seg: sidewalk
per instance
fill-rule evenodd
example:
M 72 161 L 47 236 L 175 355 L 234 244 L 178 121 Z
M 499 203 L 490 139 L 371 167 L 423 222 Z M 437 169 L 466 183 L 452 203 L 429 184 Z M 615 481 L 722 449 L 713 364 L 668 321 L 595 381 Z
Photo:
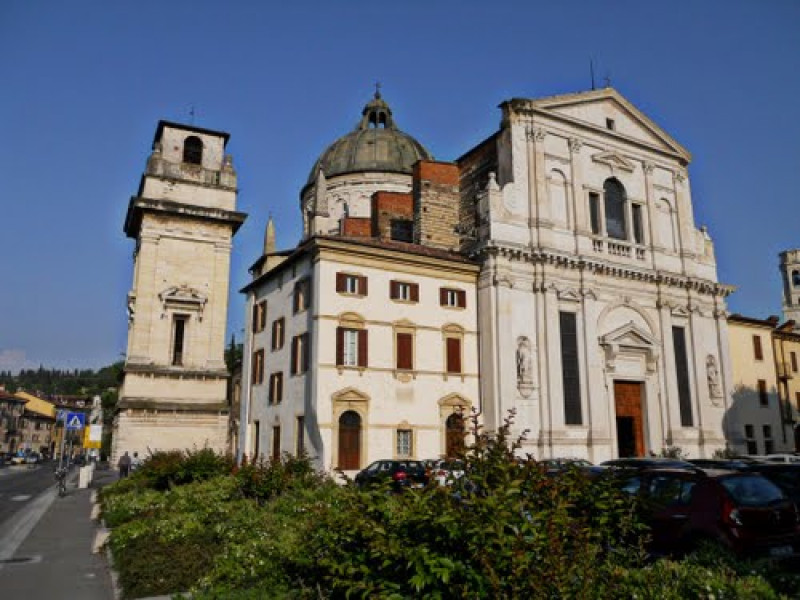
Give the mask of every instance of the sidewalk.
M 92 507 L 91 496 L 97 489 L 118 479 L 115 470 L 95 470 L 92 487 L 88 489 L 77 489 L 78 469 L 74 469 L 69 477 L 67 497 L 59 498 L 54 485 L 31 501 L 20 513 L 14 524 L 17 530 L 0 532 L 0 540 L 5 545 L 0 550 L 0 582 L 0 596 L 9 600 L 114 600 L 114 590 L 110 573 L 104 554 L 92 554 L 92 547 L 99 524 L 90 519 Z M 26 528 L 31 526 L 31 530 L 25 536 Z

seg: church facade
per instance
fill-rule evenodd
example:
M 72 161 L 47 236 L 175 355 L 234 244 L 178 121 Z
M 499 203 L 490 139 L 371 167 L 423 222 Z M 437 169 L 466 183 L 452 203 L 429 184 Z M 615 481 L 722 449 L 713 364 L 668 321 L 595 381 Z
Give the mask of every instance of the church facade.
M 725 445 L 725 414 L 730 402 L 731 365 L 725 299 L 732 289 L 718 283 L 713 245 L 707 230 L 695 226 L 688 170 L 691 155 L 614 89 L 605 89 L 540 99 L 513 99 L 503 103 L 500 130 L 453 162 L 436 162 L 420 143 L 397 129 L 390 109 L 379 95 L 365 107 L 357 129 L 333 143 L 317 161 L 299 198 L 305 233 L 298 247 L 278 253 L 268 229 L 264 253 L 250 270 L 254 280 L 246 287 L 249 328 L 245 351 L 239 452 L 249 456 L 306 450 L 328 468 L 361 468 L 374 459 L 395 457 L 430 458 L 451 454 L 465 426 L 456 417 L 475 407 L 485 428 L 496 429 L 513 410 L 515 430 L 526 435 L 522 451 L 538 458 L 573 456 L 597 462 L 617 456 L 640 456 L 677 446 L 690 456 L 708 456 Z M 308 307 L 297 312 L 298 296 Z

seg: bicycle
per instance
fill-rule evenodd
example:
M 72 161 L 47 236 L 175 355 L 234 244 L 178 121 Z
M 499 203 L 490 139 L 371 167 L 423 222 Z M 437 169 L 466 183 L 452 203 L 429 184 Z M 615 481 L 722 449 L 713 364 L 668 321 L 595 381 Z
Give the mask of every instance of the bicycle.
M 58 493 L 59 497 L 64 497 L 67 491 L 66 486 L 67 469 L 65 467 L 61 467 L 56 469 L 55 473 L 55 477 L 57 481 L 58 489 Z

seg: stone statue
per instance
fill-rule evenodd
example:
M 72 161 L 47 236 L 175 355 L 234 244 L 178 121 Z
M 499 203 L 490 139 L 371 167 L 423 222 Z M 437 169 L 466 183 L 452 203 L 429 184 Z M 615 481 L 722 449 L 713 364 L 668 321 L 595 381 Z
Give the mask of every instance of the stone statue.
M 712 399 L 719 398 L 722 396 L 722 389 L 721 389 L 719 372 L 715 356 L 708 354 L 706 362 L 707 378 L 709 389 L 709 394 Z
M 524 336 L 518 337 L 516 355 L 517 379 L 519 384 L 528 384 L 532 383 L 532 361 L 530 343 L 529 339 Z

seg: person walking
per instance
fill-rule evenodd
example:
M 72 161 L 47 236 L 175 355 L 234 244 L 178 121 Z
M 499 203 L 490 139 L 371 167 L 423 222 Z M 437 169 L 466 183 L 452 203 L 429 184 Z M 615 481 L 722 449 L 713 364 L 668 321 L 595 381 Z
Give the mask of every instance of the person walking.
M 124 478 L 129 474 L 132 462 L 131 458 L 126 450 L 118 461 L 118 465 L 120 478 Z
M 141 466 L 142 462 L 138 455 L 138 452 L 134 452 L 133 455 L 130 469 L 131 471 L 132 472 L 136 470 Z

